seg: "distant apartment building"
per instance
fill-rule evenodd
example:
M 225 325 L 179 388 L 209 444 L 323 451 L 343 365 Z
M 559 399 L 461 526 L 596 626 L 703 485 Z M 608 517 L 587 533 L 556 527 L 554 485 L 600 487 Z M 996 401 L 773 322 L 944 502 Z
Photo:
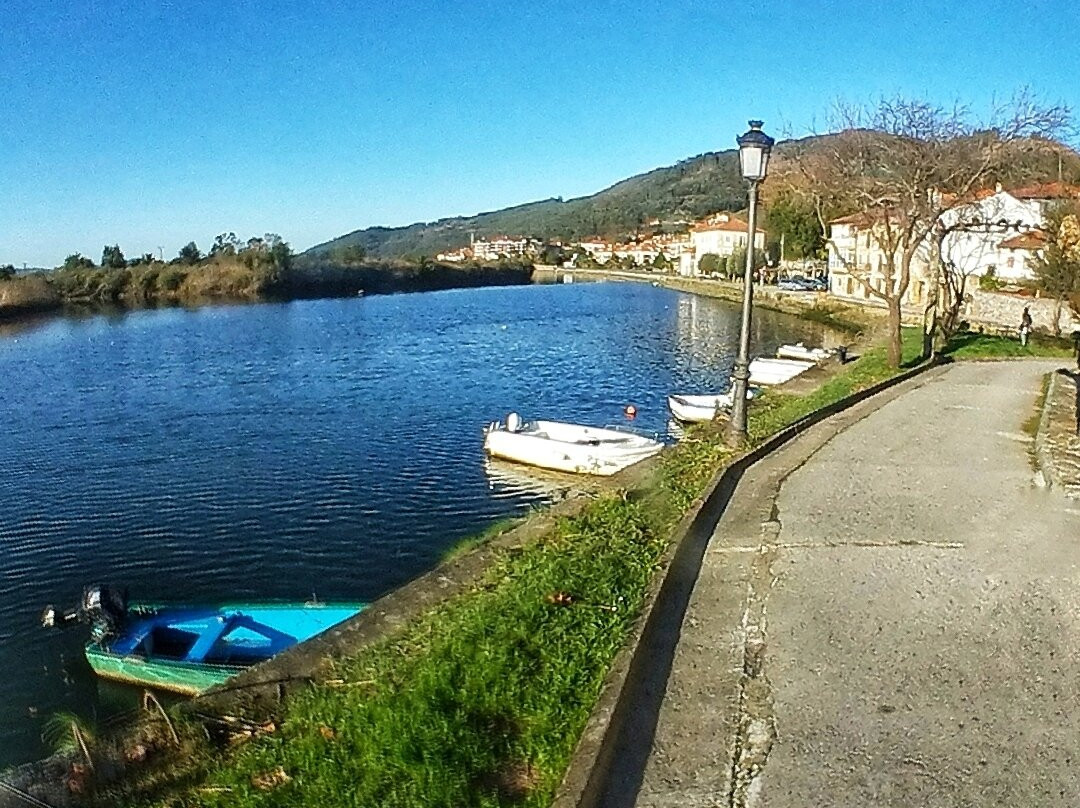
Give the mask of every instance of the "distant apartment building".
M 543 242 L 530 238 L 514 238 L 502 236 L 489 239 L 474 239 L 471 244 L 471 249 L 474 259 L 482 261 L 494 261 L 504 256 L 510 258 L 537 255 L 543 247 Z

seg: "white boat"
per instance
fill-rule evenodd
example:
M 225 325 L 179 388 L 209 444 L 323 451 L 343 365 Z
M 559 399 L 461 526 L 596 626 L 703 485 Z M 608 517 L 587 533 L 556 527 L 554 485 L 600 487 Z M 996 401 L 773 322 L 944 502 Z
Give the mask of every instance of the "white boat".
M 765 386 L 781 384 L 814 367 L 815 363 L 806 361 L 796 360 L 764 358 L 759 357 L 752 360 L 749 367 L 750 376 L 749 383 L 756 385 Z
M 694 423 L 710 421 L 715 417 L 717 410 L 729 410 L 733 401 L 733 391 L 729 391 L 719 394 L 695 395 L 674 394 L 669 395 L 667 401 L 669 409 L 674 417 L 678 420 L 685 423 Z M 748 388 L 746 395 L 747 400 L 752 399 L 756 392 L 752 389 Z
M 790 359 L 814 362 L 821 362 L 834 355 L 834 351 L 821 348 L 810 348 L 800 342 L 793 344 L 785 344 L 780 346 L 777 350 L 777 358 Z
M 664 447 L 661 442 L 634 433 L 553 421 L 540 420 L 524 422 L 517 413 L 510 413 L 504 423 L 494 422 L 487 427 L 484 444 L 485 452 L 489 455 L 531 465 L 560 471 L 608 476 L 658 453 Z

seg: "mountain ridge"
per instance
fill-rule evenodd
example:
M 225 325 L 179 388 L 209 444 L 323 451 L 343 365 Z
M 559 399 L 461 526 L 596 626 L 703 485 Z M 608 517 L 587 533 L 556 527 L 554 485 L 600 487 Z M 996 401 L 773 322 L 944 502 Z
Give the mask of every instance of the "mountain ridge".
M 746 187 L 739 170 L 738 149 L 707 152 L 625 178 L 593 194 L 563 200 L 558 196 L 467 216 L 455 216 L 400 226 L 374 226 L 358 229 L 316 245 L 302 253 L 310 257 L 324 257 L 336 248 L 358 245 L 372 258 L 433 258 L 437 253 L 469 245 L 471 235 L 480 238 L 499 236 L 532 237 L 544 240 L 580 240 L 595 236 L 616 240 L 675 228 L 718 211 L 739 211 L 746 208 Z M 816 147 L 843 133 L 829 133 L 778 142 L 773 160 L 783 160 L 786 152 Z M 1080 180 L 1080 155 L 1067 145 L 1055 142 L 1049 153 L 1060 174 L 1062 166 L 1060 155 L 1067 155 L 1067 172 L 1074 182 Z M 1053 167 L 1048 163 L 1044 170 L 1049 176 Z

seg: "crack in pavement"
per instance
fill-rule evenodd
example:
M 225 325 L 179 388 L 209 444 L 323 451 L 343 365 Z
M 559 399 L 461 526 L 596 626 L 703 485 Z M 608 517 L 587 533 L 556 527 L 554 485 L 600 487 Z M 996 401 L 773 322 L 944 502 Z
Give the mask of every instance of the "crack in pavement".
M 783 542 L 767 543 L 755 546 L 721 547 L 708 551 L 715 554 L 759 553 L 765 551 L 788 549 L 821 549 L 850 547 L 889 548 L 928 547 L 938 549 L 963 549 L 966 545 L 962 542 L 944 542 L 910 539 L 899 539 L 890 541 L 866 540 L 825 540 L 813 542 Z
M 778 542 L 783 527 L 779 514 L 779 497 L 784 484 L 839 435 L 877 412 L 871 409 L 833 432 L 807 453 L 799 462 L 776 477 L 769 485 L 769 519 L 761 523 L 761 531 L 757 545 L 749 547 L 721 547 L 707 552 L 726 553 L 757 553 L 748 581 L 744 611 L 738 633 L 742 647 L 742 667 L 738 688 L 738 715 L 733 746 L 728 803 L 729 808 L 749 808 L 757 803 L 760 792 L 760 777 L 778 735 L 771 683 L 765 671 L 767 644 L 768 596 L 782 576 L 773 573 L 773 565 L 782 549 L 809 549 L 839 547 L 900 547 L 925 546 L 946 549 L 958 549 L 964 546 L 956 542 L 930 542 L 912 539 L 891 541 L 829 540 L 813 542 Z
M 772 689 L 764 667 L 767 642 L 767 596 L 777 580 L 771 570 L 777 555 L 776 550 L 766 550 L 764 543 L 754 564 L 747 588 L 746 604 L 739 629 L 742 641 L 742 668 L 738 689 L 738 719 L 733 753 L 728 804 L 731 808 L 745 808 L 753 803 L 758 779 L 778 735 L 772 699 Z M 775 523 L 765 523 L 763 532 L 772 530 Z

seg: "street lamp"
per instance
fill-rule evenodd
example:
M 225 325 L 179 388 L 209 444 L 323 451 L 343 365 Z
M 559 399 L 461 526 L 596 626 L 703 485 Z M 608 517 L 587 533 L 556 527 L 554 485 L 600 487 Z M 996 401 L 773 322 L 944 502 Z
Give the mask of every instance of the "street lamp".
M 744 281 L 744 289 L 739 348 L 733 372 L 732 407 L 728 433 L 728 444 L 738 446 L 745 440 L 747 433 L 747 421 L 746 400 L 749 377 L 749 347 L 752 301 L 752 291 L 758 184 L 766 178 L 769 157 L 775 140 L 762 131 L 763 121 L 751 119 L 748 132 L 736 138 L 739 149 L 741 174 L 749 183 L 748 241 Z

